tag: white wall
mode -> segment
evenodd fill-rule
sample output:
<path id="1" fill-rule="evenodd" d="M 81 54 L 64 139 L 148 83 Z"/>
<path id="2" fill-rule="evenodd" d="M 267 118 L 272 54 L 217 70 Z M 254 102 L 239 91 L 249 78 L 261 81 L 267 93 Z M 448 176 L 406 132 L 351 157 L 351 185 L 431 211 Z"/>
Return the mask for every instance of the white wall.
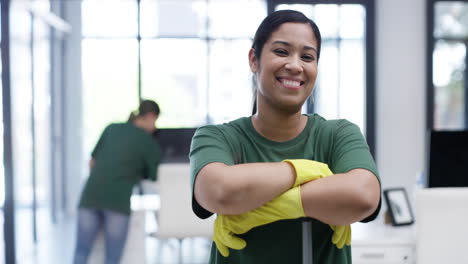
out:
<path id="1" fill-rule="evenodd" d="M 425 40 L 426 32 L 425 12 L 426 0 L 376 0 L 376 58 L 377 62 L 376 77 L 376 101 L 377 111 L 376 115 L 377 161 L 384 188 L 404 186 L 408 189 L 410 199 L 412 195 L 412 191 L 416 178 L 417 173 L 424 169 L 425 159 L 424 155 L 425 133 L 425 98 L 426 94 L 425 73 L 425 55 L 426 45 Z"/>

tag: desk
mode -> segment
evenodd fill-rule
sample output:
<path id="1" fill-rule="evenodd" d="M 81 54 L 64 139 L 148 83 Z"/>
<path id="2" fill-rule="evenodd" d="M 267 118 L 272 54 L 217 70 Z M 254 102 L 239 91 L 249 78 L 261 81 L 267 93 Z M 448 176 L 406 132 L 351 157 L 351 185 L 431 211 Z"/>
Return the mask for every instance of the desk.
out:
<path id="1" fill-rule="evenodd" d="M 383 223 L 383 220 L 379 218 L 370 223 L 356 223 L 352 225 L 352 258 L 354 264 L 415 264 L 415 230 L 414 225 L 394 227 Z"/>

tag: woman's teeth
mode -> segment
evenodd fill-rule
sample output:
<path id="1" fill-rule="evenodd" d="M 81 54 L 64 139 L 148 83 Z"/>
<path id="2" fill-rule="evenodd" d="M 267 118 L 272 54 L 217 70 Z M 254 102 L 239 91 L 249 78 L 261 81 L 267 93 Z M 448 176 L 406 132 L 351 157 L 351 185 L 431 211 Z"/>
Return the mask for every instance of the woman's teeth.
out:
<path id="1" fill-rule="evenodd" d="M 288 86 L 298 86 L 296 87 L 300 86 L 300 82 L 296 81 L 288 80 L 282 80 L 282 83 Z"/>

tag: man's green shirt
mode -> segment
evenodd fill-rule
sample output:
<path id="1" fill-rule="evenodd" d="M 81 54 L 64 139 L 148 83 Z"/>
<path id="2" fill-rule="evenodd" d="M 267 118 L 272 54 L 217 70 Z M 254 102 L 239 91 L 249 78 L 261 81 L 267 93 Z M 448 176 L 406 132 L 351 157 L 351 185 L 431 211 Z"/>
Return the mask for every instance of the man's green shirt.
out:
<path id="1" fill-rule="evenodd" d="M 126 214 L 130 214 L 130 199 L 134 185 L 140 180 L 144 178 L 155 180 L 157 179 L 157 167 L 159 163 L 161 154 L 159 145 L 156 140 L 152 138 L 150 134 L 130 123 L 110 124 L 104 131 L 91 155 L 95 162 L 85 186 L 83 190 L 79 206 L 85 208 L 106 209 L 115 211 Z"/>
<path id="2" fill-rule="evenodd" d="M 378 175 L 375 163 L 369 151 L 368 145 L 358 127 L 347 120 L 326 120 L 318 115 L 308 115 L 308 121 L 306 127 L 298 137 L 286 142 L 275 142 L 267 139 L 259 134 L 254 128 L 249 117 L 241 118 L 231 122 L 220 125 L 210 125 L 199 128 L 194 135 L 192 142 L 190 156 L 192 179 L 192 189 L 198 173 L 205 165 L 214 162 L 221 162 L 229 165 L 259 162 L 279 162 L 285 159 L 307 159 L 319 161 L 328 164 L 333 173 L 343 173 L 358 168 L 366 169 Z M 230 250 L 230 256 L 226 258 L 220 255 L 213 243 L 211 252 L 210 263 L 220 264 L 225 263 L 259 264 L 266 263 L 271 264 L 302 263 L 302 223 L 300 219 L 279 221 L 255 228 L 243 235 L 238 235 L 247 241 L 247 246 L 242 250 Z M 313 254 L 314 263 L 327 264 L 342 264 L 351 263 L 351 250 L 349 245 L 339 250 L 331 241 L 333 231 L 328 225 L 313 219 L 312 224 Z M 212 213 L 203 208 L 192 197 L 192 206 L 195 213 L 201 218 L 208 218 Z M 379 208 L 362 222 L 371 221 L 376 217 L 380 209 L 380 202 Z"/>

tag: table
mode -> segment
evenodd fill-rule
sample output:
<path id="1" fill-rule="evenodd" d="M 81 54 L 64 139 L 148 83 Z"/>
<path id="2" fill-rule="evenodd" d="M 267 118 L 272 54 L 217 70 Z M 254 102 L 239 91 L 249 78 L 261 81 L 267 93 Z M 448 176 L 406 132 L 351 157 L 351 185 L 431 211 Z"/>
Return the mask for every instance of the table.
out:
<path id="1" fill-rule="evenodd" d="M 414 225 L 406 226 L 401 226 L 395 227 L 388 224 L 384 224 L 382 219 L 377 218 L 374 222 L 363 224 L 365 223 L 356 223 L 352 225 L 352 254 L 353 264 L 415 264 L 415 230 Z"/>

